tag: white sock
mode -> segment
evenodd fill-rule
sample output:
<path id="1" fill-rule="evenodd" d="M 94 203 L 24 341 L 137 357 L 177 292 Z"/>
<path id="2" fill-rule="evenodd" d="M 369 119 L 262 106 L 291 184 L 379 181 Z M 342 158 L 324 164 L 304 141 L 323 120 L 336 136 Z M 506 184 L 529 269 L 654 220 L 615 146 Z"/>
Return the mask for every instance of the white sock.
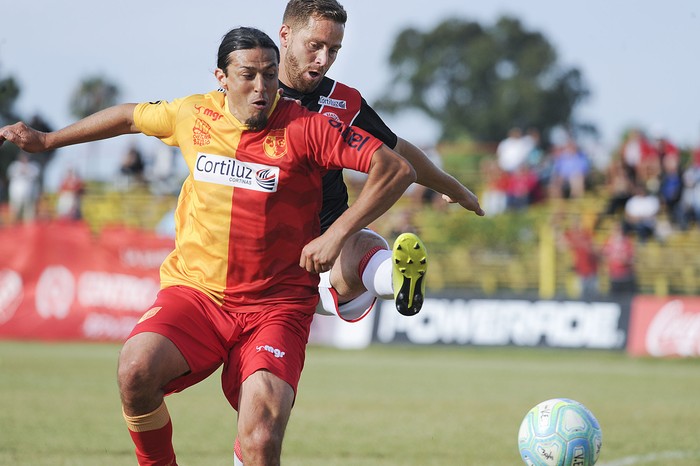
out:
<path id="1" fill-rule="evenodd" d="M 367 264 L 361 278 L 364 285 L 370 293 L 380 298 L 388 300 L 394 300 L 394 295 L 392 277 L 392 251 L 385 249 L 381 249 L 374 254 L 370 259 Z"/>

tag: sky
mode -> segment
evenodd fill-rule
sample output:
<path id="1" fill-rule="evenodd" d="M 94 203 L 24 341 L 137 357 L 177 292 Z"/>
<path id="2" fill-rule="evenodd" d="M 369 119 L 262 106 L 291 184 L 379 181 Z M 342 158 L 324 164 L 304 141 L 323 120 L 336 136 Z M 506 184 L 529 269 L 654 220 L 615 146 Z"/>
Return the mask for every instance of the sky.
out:
<path id="1" fill-rule="evenodd" d="M 580 107 L 578 116 L 595 124 L 602 133 L 604 146 L 615 147 L 626 127 L 639 126 L 653 134 L 663 134 L 681 147 L 700 145 L 700 2 L 693 0 L 593 0 L 574 2 L 558 0 L 492 0 L 473 2 L 466 0 L 414 0 L 392 1 L 341 0 L 349 15 L 343 48 L 328 75 L 359 89 L 371 104 L 389 84 L 388 54 L 398 33 L 409 26 L 427 32 L 447 18 L 463 18 L 491 26 L 503 14 L 519 17 L 527 29 L 542 32 L 558 52 L 560 65 L 581 69 L 592 94 Z M 217 88 L 213 75 L 220 38 L 234 26 L 253 26 L 263 30 L 277 41 L 285 0 L 228 1 L 124 0 L 110 4 L 85 0 L 66 2 L 36 0 L 29 2 L 9 1 L 4 5 L 0 33 L 0 77 L 13 76 L 22 90 L 15 109 L 25 118 L 39 112 L 53 127 L 62 127 L 75 121 L 69 112 L 69 98 L 82 79 L 100 74 L 120 87 L 119 103 L 172 99 Z M 61 149 L 48 171 L 47 187 L 50 191 L 68 165 L 76 167 L 84 176 L 105 178 L 114 173 L 129 145 L 135 144 L 144 152 L 155 151 L 163 144 L 142 136 L 123 136 L 114 141 Z M 382 116 L 397 134 L 418 145 L 431 145 L 439 133 L 436 125 L 418 113 Z"/>

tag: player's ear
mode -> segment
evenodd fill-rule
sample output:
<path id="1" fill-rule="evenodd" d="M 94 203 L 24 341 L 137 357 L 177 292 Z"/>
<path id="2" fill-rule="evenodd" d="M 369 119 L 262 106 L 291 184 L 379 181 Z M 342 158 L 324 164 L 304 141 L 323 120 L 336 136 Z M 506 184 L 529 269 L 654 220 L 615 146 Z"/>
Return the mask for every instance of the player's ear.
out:
<path id="1" fill-rule="evenodd" d="M 221 88 L 225 90 L 226 91 L 228 91 L 226 80 L 226 75 L 222 69 L 218 68 L 217 68 L 214 73 L 215 76 Z"/>
<path id="2" fill-rule="evenodd" d="M 279 34 L 280 43 L 280 47 L 283 48 L 288 46 L 289 38 L 291 31 L 290 27 L 286 24 L 282 24 Z"/>

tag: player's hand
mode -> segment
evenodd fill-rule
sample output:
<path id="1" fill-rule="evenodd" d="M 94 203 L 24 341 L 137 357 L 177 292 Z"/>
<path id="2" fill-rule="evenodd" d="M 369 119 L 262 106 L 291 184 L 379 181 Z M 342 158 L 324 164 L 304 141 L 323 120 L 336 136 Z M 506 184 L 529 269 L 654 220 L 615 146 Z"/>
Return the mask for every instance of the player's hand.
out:
<path id="1" fill-rule="evenodd" d="M 484 210 L 481 207 L 478 200 L 478 197 L 468 189 L 464 188 L 464 196 L 458 199 L 454 199 L 449 196 L 445 194 L 442 194 L 442 199 L 449 203 L 456 203 L 460 205 L 464 208 L 475 213 L 480 216 L 484 216 L 485 214 Z"/>
<path id="2" fill-rule="evenodd" d="M 46 133 L 38 131 L 28 126 L 22 122 L 18 122 L 18 123 L 0 128 L 0 146 L 4 141 L 8 141 L 16 145 L 23 150 L 31 153 L 44 151 L 46 148 L 45 141 Z"/>
<path id="3" fill-rule="evenodd" d="M 343 244 L 338 244 L 325 234 L 309 242 L 302 250 L 299 265 L 310 273 L 322 273 L 330 270 L 339 254 Z"/>
<path id="4" fill-rule="evenodd" d="M 278 93 L 282 99 L 295 102 L 296 104 L 300 106 L 302 105 L 301 100 L 297 99 L 289 98 L 291 97 L 287 97 L 284 95 L 284 91 L 281 87 L 279 90 L 278 88 Z"/>

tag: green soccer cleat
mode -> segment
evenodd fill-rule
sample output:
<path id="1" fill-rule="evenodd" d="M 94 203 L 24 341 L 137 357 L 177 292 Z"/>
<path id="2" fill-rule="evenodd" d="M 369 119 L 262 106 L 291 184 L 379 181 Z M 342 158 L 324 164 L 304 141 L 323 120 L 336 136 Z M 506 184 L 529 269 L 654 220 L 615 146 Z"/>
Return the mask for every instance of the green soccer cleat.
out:
<path id="1" fill-rule="evenodd" d="M 421 240 L 414 233 L 402 233 L 394 243 L 392 256 L 393 262 L 393 269 L 392 278 L 396 308 L 399 313 L 406 316 L 413 316 L 420 311 L 424 301 L 425 287 L 425 274 L 427 270 L 427 252 Z"/>

